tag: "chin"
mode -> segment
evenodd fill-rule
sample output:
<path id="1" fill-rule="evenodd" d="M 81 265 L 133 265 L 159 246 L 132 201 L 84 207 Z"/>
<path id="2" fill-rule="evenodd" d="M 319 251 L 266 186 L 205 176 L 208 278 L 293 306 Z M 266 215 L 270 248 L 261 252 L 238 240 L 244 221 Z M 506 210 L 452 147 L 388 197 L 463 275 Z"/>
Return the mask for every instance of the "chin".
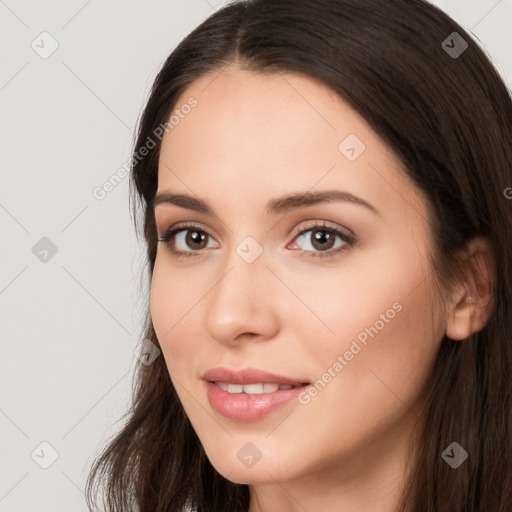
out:
<path id="1" fill-rule="evenodd" d="M 289 464 L 275 463 L 279 461 L 272 460 L 267 456 L 262 456 L 257 460 L 253 458 L 253 460 L 248 459 L 244 460 L 246 453 L 250 452 L 250 448 L 245 447 L 245 451 L 241 450 L 232 457 L 228 459 L 225 454 L 220 454 L 216 457 L 209 457 L 210 462 L 218 473 L 231 482 L 239 484 L 254 484 L 275 483 L 276 480 L 281 481 L 287 480 L 292 476 L 292 472 L 298 468 L 291 468 Z"/>
<path id="2" fill-rule="evenodd" d="M 216 467 L 215 469 L 225 478 L 233 483 L 240 484 L 253 485 L 258 484 L 273 483 L 277 478 L 280 482 L 281 478 L 275 475 L 271 470 L 267 470 L 263 467 L 257 468 L 222 467 L 222 472 Z"/>

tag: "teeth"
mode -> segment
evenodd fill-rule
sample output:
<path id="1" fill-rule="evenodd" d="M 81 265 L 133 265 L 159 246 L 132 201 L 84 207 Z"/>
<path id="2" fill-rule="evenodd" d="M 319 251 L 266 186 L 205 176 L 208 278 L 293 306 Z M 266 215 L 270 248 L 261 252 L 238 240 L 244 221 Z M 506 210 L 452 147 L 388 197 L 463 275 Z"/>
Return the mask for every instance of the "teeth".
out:
<path id="1" fill-rule="evenodd" d="M 230 393 L 242 393 L 243 391 L 243 386 L 238 384 L 229 384 L 222 382 L 216 382 L 216 383 L 219 387 L 225 391 L 227 391 Z"/>
<path id="2" fill-rule="evenodd" d="M 280 390 L 286 390 L 294 388 L 296 386 L 287 384 L 280 385 L 272 383 L 268 383 L 238 384 L 231 384 L 219 381 L 216 381 L 215 384 L 223 390 L 233 394 L 238 393 L 254 394 L 258 394 L 271 393 Z"/>
<path id="3" fill-rule="evenodd" d="M 248 384 L 241 386 L 243 388 L 243 392 L 249 394 L 262 394 L 264 390 L 264 384 Z"/>

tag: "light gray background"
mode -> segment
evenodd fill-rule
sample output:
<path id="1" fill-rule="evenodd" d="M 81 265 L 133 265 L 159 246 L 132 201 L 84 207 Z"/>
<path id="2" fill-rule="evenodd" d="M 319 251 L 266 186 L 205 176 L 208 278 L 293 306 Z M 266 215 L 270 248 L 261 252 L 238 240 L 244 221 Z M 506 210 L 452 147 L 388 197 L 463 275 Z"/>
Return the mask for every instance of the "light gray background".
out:
<path id="1" fill-rule="evenodd" d="M 48 1 L 0 0 L 2 69 L 0 78 L 2 179 L 0 190 L 0 211 L 2 250 L 0 273 L 0 302 L 2 314 L 1 393 L 0 417 L 1 443 L 0 512 L 86 511 L 83 492 L 87 472 L 96 453 L 122 424 L 117 422 L 130 402 L 131 376 L 137 362 L 134 351 L 142 339 L 141 319 L 148 288 L 140 285 L 144 251 L 137 241 L 129 212 L 127 177 L 101 201 L 92 196 L 93 189 L 103 184 L 130 156 L 134 129 L 155 74 L 175 44 L 224 2 L 210 0 L 109 2 L 97 0 Z M 512 85 L 512 0 L 439 0 L 435 2 L 478 38 L 509 85 Z M 45 236 L 58 248 L 56 254 L 42 263 L 31 249 Z M 49 36 L 38 36 L 45 30 L 58 42 L 58 49 L 45 60 L 31 47 L 33 40 L 40 53 L 51 48 Z M 52 449 L 40 443 L 47 441 L 59 456 L 46 470 L 38 465 L 51 462 Z"/>

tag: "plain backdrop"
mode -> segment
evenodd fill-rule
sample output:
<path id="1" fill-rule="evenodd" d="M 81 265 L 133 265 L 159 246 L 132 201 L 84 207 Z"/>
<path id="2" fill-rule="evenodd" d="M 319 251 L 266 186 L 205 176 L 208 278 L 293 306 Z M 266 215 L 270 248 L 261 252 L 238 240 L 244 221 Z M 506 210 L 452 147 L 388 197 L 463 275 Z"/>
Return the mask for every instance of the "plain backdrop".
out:
<path id="1" fill-rule="evenodd" d="M 211 0 L 125 1 L 76 0 L 58 1 L 0 0 L 2 65 L 0 78 L 2 174 L 0 192 L 0 213 L 2 249 L 0 270 L 1 344 L 0 461 L 0 512 L 60 512 L 87 511 L 83 491 L 89 466 L 103 444 L 121 425 L 120 419 L 130 401 L 131 377 L 137 363 L 135 354 L 142 339 L 142 318 L 147 299 L 144 249 L 135 236 L 128 200 L 128 177 L 99 200 L 92 193 L 129 159 L 135 127 L 156 72 L 178 42 L 224 2 Z M 440 0 L 435 2 L 477 38 L 509 85 L 512 81 L 512 0 Z"/>

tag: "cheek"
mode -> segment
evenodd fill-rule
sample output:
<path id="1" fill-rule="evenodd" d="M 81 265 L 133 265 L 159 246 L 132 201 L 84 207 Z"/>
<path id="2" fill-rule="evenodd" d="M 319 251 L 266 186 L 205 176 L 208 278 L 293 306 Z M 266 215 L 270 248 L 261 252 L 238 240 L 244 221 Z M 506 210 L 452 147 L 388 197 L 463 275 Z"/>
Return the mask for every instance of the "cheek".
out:
<path id="1" fill-rule="evenodd" d="M 401 283 L 398 279 L 390 280 L 385 287 L 382 278 L 379 284 L 381 294 L 374 287 L 369 294 L 339 293 L 334 286 L 338 299 L 335 304 L 323 298 L 321 311 L 325 322 L 335 331 L 335 335 L 328 333 L 309 337 L 310 343 L 301 354 L 301 359 L 315 368 L 314 394 L 304 396 L 298 417 L 304 426 L 314 418 L 309 429 L 312 446 L 310 456 L 316 459 L 318 453 L 333 457 L 357 448 L 387 431 L 404 419 L 413 419 L 416 405 L 428 383 L 428 377 L 439 343 L 432 331 L 427 298 L 430 292 L 428 279 L 411 293 L 410 281 L 404 278 Z M 294 435 L 292 423 L 281 427 L 283 437 Z"/>
<path id="2" fill-rule="evenodd" d="M 295 316 L 300 320 L 298 328 L 303 335 L 301 360 L 314 362 L 316 378 L 320 380 L 317 390 L 327 399 L 336 401 L 336 396 L 345 396 L 344 401 L 352 403 L 354 412 L 361 406 L 361 415 L 365 407 L 383 404 L 388 398 L 395 401 L 403 395 L 413 401 L 424 385 L 442 337 L 442 325 L 435 325 L 432 313 L 432 279 L 424 258 L 420 254 L 416 259 L 409 256 L 415 253 L 410 249 L 399 252 L 373 253 L 366 262 L 360 257 L 358 264 L 330 272 L 330 279 L 309 280 L 308 286 L 295 288 L 297 293 L 318 317 L 308 314 Z"/>
<path id="3" fill-rule="evenodd" d="M 180 274 L 171 271 L 171 267 L 164 260 L 157 257 L 152 277 L 150 295 L 150 307 L 152 322 L 170 373 L 178 377 L 183 368 L 187 367 L 187 363 L 194 351 L 194 340 L 198 340 L 197 333 L 187 332 L 187 314 L 193 314 L 192 310 L 198 299 L 197 289 L 190 283 L 185 283 L 179 279 Z M 172 357 L 168 356 L 172 353 Z"/>
<path id="4" fill-rule="evenodd" d="M 363 343 L 371 339 L 391 339 L 391 332 L 406 329 L 415 330 L 416 336 L 424 330 L 420 323 L 430 323 L 429 286 L 431 273 L 422 254 L 416 254 L 412 247 L 400 247 L 396 241 L 394 250 L 390 250 L 390 245 L 382 245 L 373 250 L 362 251 L 348 258 L 337 267 L 317 269 L 314 276 L 304 279 L 304 274 L 291 267 L 282 279 L 290 284 L 300 301 L 294 301 L 295 317 L 302 328 L 307 330 L 309 339 L 315 340 L 312 347 L 316 350 L 317 357 L 326 352 L 317 350 L 320 339 L 323 348 L 329 353 L 350 348 L 351 341 L 357 337 Z"/>

